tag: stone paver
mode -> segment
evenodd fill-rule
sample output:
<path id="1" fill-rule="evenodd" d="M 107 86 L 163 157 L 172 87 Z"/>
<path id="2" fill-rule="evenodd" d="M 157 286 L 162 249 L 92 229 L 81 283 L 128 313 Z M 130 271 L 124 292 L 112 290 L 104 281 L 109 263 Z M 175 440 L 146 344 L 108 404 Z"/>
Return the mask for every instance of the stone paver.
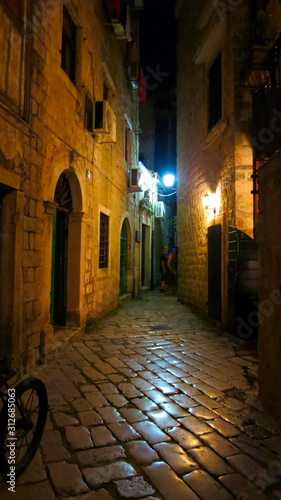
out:
<path id="1" fill-rule="evenodd" d="M 132 400 L 131 402 L 138 408 L 143 411 L 151 411 L 158 408 L 157 404 L 156 404 L 150 399 L 146 397 L 141 397 L 143 398 L 137 398 Z"/>
<path id="2" fill-rule="evenodd" d="M 21 484 L 31 483 L 35 483 L 46 479 L 47 474 L 45 469 L 43 466 L 42 458 L 40 453 L 38 450 L 32 462 L 32 467 L 27 468 L 23 473 L 18 479 L 18 483 Z"/>
<path id="3" fill-rule="evenodd" d="M 79 421 L 75 418 L 67 414 L 60 412 L 58 412 L 53 414 L 56 424 L 59 427 L 63 427 L 71 425 L 75 425 L 79 424 Z"/>
<path id="4" fill-rule="evenodd" d="M 94 492 L 94 491 L 87 494 L 80 495 L 73 497 L 64 497 L 59 500 L 113 500 L 113 497 L 106 490 L 102 488 Z"/>
<path id="5" fill-rule="evenodd" d="M 88 484 L 93 488 L 103 484 L 108 483 L 116 479 L 127 478 L 133 476 L 137 473 L 136 472 L 132 465 L 125 462 L 117 462 L 112 464 L 106 465 L 102 467 L 83 469 L 83 474 L 85 477 Z"/>
<path id="6" fill-rule="evenodd" d="M 219 455 L 224 458 L 238 453 L 240 449 L 235 446 L 228 440 L 221 436 L 217 433 L 216 432 L 212 432 L 212 433 L 204 435 L 201 436 L 201 438 L 204 442 L 204 444 L 209 446 Z"/>
<path id="7" fill-rule="evenodd" d="M 158 454 L 144 441 L 132 441 L 125 445 L 127 454 L 131 455 L 138 463 L 143 464 L 150 464 L 158 459 Z"/>
<path id="8" fill-rule="evenodd" d="M 264 486 L 264 482 L 262 485 L 257 483 L 256 487 L 249 481 L 240 475 L 238 474 L 230 474 L 219 478 L 221 482 L 233 495 L 233 498 L 252 500 L 267 500 L 271 497 L 263 494 Z"/>
<path id="9" fill-rule="evenodd" d="M 124 421 L 126 420 L 122 417 L 117 409 L 111 406 L 106 406 L 108 407 L 102 407 L 98 408 L 98 411 L 103 419 L 107 424 L 115 422 L 119 422 Z"/>
<path id="10" fill-rule="evenodd" d="M 209 475 L 206 471 L 201 471 L 197 470 L 188 474 L 183 478 L 187 485 L 189 485 L 199 496 L 203 500 L 230 500 L 233 498 L 231 494 Z"/>
<path id="11" fill-rule="evenodd" d="M 95 467 L 112 462 L 113 461 L 120 458 L 125 458 L 125 451 L 123 447 L 118 445 L 110 446 L 101 448 L 82 451 L 77 453 L 78 462 L 83 467 L 91 466 Z"/>
<path id="12" fill-rule="evenodd" d="M 146 415 L 141 411 L 136 409 L 130 408 L 123 408 L 125 409 L 120 409 L 120 412 L 121 414 L 127 421 L 132 423 L 135 422 L 143 421 L 148 419 L 148 416 Z"/>
<path id="13" fill-rule="evenodd" d="M 166 500 L 174 500 L 175 498 L 178 500 L 198 500 L 199 498 L 176 474 L 166 463 L 160 462 L 156 463 L 144 468 L 145 472 L 152 482 L 155 485 Z"/>
<path id="14" fill-rule="evenodd" d="M 181 475 L 196 469 L 200 466 L 188 456 L 182 448 L 176 444 L 168 443 L 161 443 L 153 447 L 158 453 L 174 470 L 176 472 Z"/>
<path id="15" fill-rule="evenodd" d="M 83 479 L 81 472 L 77 466 L 77 465 L 64 462 L 60 462 L 54 463 L 48 465 L 51 480 L 58 495 L 70 495 L 77 494 L 88 491 L 88 488 Z"/>
<path id="16" fill-rule="evenodd" d="M 48 356 L 46 364 L 32 369 L 30 374 L 43 380 L 47 387 L 49 398 L 49 411 L 47 423 L 38 452 L 26 471 L 17 481 L 14 500 L 29 500 L 34 497 L 46 500 L 111 500 L 115 498 L 124 498 L 152 500 L 238 500 L 277 500 L 281 498 L 280 486 L 281 460 L 281 435 L 278 427 L 263 407 L 258 397 L 257 362 L 254 345 L 240 344 L 221 335 L 215 327 L 179 303 L 176 297 L 155 293 L 146 293 L 139 299 L 127 303 L 115 313 L 97 322 L 93 331 L 82 334 L 62 350 Z M 0 498 L 5 500 L 12 498 L 4 478 L 0 482 Z M 250 386 L 244 375 L 246 365 L 253 379 Z"/>
<path id="17" fill-rule="evenodd" d="M 188 450 L 188 449 L 198 447 L 202 444 L 200 442 L 194 434 L 184 429 L 179 427 L 175 427 L 167 431 L 167 432 L 171 437 L 174 441 L 178 442 L 182 447 Z"/>
<path id="18" fill-rule="evenodd" d="M 103 423 L 102 419 L 98 413 L 94 410 L 90 410 L 88 411 L 78 412 L 78 417 L 80 421 L 83 425 L 87 427 L 92 426 L 98 425 L 102 423 Z"/>
<path id="19" fill-rule="evenodd" d="M 196 435 L 200 435 L 202 434 L 211 432 L 211 428 L 199 419 L 193 416 L 188 416 L 183 418 L 179 419 L 179 422 L 185 427 Z"/>
<path id="20" fill-rule="evenodd" d="M 59 430 L 52 431 L 45 431 L 45 432 L 42 438 L 40 446 L 42 450 L 45 461 L 48 462 L 59 461 L 70 458 L 70 454 L 68 450 L 63 446 L 62 438 L 61 434 Z"/>
<path id="21" fill-rule="evenodd" d="M 136 477 L 129 480 L 124 480 L 116 481 L 115 483 L 117 487 L 118 492 L 122 498 L 134 498 L 138 499 L 144 496 L 151 495 L 155 493 L 155 491 L 150 484 L 149 484 L 141 477 Z"/>
<path id="22" fill-rule="evenodd" d="M 208 423 L 212 428 L 216 430 L 225 437 L 228 438 L 235 436 L 236 436 L 241 433 L 240 432 L 240 431 L 227 421 L 223 420 L 220 418 L 216 418 L 216 419 L 208 421 Z"/>
<path id="23" fill-rule="evenodd" d="M 94 427 L 91 431 L 92 438 L 95 446 L 97 447 L 101 446 L 105 446 L 112 443 L 116 442 L 116 440 L 112 435 L 112 434 L 107 427 L 103 426 L 96 426 L 98 427 Z"/>
<path id="24" fill-rule="evenodd" d="M 217 476 L 227 474 L 234 471 L 217 455 L 213 451 L 206 447 L 202 447 L 196 448 L 189 450 L 189 452 L 194 458 L 198 462 L 203 465 L 206 470 L 212 474 Z"/>
<path id="25" fill-rule="evenodd" d="M 172 428 L 173 427 L 179 425 L 179 423 L 166 412 L 163 410 L 154 410 L 156 411 L 149 412 L 147 413 L 148 417 L 152 419 L 160 429 Z"/>
<path id="26" fill-rule="evenodd" d="M 125 422 L 120 422 L 122 423 L 117 423 L 109 424 L 109 428 L 114 435 L 116 436 L 119 441 L 124 442 L 136 439 L 141 436 L 139 434 L 132 426 Z"/>
<path id="27" fill-rule="evenodd" d="M 170 440 L 170 438 L 163 432 L 154 424 L 154 423 L 146 421 L 144 422 L 134 423 L 134 426 L 137 431 L 146 439 L 149 444 L 155 444 L 161 442 Z"/>
<path id="28" fill-rule="evenodd" d="M 71 448 L 75 450 L 82 449 L 87 449 L 93 447 L 93 443 L 88 429 L 82 426 L 76 427 L 72 427 L 70 426 L 65 428 L 65 432 L 66 438 Z"/>

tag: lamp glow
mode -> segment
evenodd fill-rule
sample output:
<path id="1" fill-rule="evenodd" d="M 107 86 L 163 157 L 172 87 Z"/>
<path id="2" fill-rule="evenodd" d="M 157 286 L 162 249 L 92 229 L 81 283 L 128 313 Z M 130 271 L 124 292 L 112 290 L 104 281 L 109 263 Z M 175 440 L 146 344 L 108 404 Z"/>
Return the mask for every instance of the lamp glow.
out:
<path id="1" fill-rule="evenodd" d="M 218 215 L 220 207 L 220 189 L 218 186 L 217 189 L 215 193 L 210 193 L 206 192 L 206 193 L 202 199 L 202 202 L 204 207 L 207 211 L 209 216 L 208 215 L 208 220 L 212 219 L 213 218 L 217 215 Z"/>
<path id="2" fill-rule="evenodd" d="M 174 183 L 175 177 L 174 175 L 170 174 L 166 174 L 163 178 L 164 183 L 166 187 L 172 187 Z"/>
<path id="3" fill-rule="evenodd" d="M 209 208 L 210 198 L 207 192 L 206 193 L 202 199 L 203 204 L 204 208 L 208 209 Z"/>

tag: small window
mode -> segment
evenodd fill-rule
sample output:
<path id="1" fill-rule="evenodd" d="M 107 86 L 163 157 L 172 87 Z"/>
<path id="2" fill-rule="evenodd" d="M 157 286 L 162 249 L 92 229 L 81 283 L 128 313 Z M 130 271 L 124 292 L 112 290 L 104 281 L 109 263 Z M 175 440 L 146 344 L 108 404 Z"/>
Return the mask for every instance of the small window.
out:
<path id="1" fill-rule="evenodd" d="M 77 30 L 75 25 L 70 15 L 64 6 L 63 13 L 63 20 L 62 43 L 62 52 L 61 65 L 63 69 L 66 73 L 72 82 L 75 83 L 76 59 L 76 38 Z"/>
<path id="2" fill-rule="evenodd" d="M 208 130 L 210 131 L 219 121 L 222 117 L 222 82 L 221 59 L 221 53 L 215 60 L 209 72 L 209 109 Z"/>
<path id="3" fill-rule="evenodd" d="M 127 127 L 126 126 L 125 135 L 125 160 L 129 166 L 131 163 L 131 133 L 129 128 Z"/>
<path id="4" fill-rule="evenodd" d="M 92 133 L 93 130 L 93 102 L 87 93 L 86 95 L 85 93 L 85 110 L 84 125 L 85 129 Z"/>
<path id="5" fill-rule="evenodd" d="M 101 211 L 100 216 L 100 235 L 99 256 L 99 268 L 107 268 L 108 266 L 108 256 L 109 234 L 109 217 L 103 213 Z"/>

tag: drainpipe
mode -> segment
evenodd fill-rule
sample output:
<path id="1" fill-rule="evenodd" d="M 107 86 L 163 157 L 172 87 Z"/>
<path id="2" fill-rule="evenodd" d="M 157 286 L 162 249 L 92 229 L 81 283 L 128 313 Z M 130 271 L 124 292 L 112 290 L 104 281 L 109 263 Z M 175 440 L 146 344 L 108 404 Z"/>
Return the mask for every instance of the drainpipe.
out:
<path id="1" fill-rule="evenodd" d="M 151 276 L 150 289 L 153 290 L 154 286 L 154 228 L 152 228 L 151 248 Z M 153 225 L 154 227 L 154 224 Z"/>

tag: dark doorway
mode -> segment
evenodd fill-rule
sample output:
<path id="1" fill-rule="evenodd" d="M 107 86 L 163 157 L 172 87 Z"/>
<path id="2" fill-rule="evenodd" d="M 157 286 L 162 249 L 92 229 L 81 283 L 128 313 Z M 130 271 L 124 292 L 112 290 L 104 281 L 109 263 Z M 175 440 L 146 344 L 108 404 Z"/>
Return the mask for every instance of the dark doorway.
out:
<path id="1" fill-rule="evenodd" d="M 120 241 L 120 295 L 124 295 L 127 291 L 127 273 L 128 251 L 128 235 L 127 230 L 126 221 L 124 221 L 122 227 Z"/>
<path id="2" fill-rule="evenodd" d="M 0 352 L 3 357 L 10 357 L 14 347 L 13 343 L 14 315 L 14 303 L 15 271 L 15 262 L 16 256 L 15 252 L 16 244 L 16 191 L 7 186 L 0 184 Z"/>
<path id="3" fill-rule="evenodd" d="M 143 223 L 142 228 L 142 246 L 141 265 L 141 281 L 143 287 L 145 283 L 146 259 L 146 251 L 145 253 L 146 245 L 146 227 Z"/>
<path id="4" fill-rule="evenodd" d="M 141 280 L 142 286 L 149 287 L 151 278 L 151 257 L 150 259 L 151 251 L 151 227 L 145 224 L 142 224 L 142 237 L 141 258 Z"/>
<path id="5" fill-rule="evenodd" d="M 67 271 L 68 249 L 68 214 L 72 209 L 72 200 L 69 182 L 64 172 L 59 178 L 55 194 L 55 202 L 59 208 L 53 211 L 53 228 L 52 251 L 52 265 L 51 288 L 51 293 L 50 316 L 52 325 L 65 325 L 66 321 L 67 297 Z"/>
<path id="6" fill-rule="evenodd" d="M 208 227 L 208 315 L 212 318 L 216 320 L 221 321 L 221 223 L 213 226 Z"/>
<path id="7" fill-rule="evenodd" d="M 53 228 L 53 251 L 54 259 L 53 257 L 54 270 L 53 293 L 53 325 L 65 325 L 66 319 L 67 291 L 67 258 L 68 236 L 68 216 L 67 212 L 56 210 L 53 219 L 54 223 Z"/>
<path id="8" fill-rule="evenodd" d="M 246 340 L 256 338 L 258 333 L 258 247 L 256 242 L 246 234 L 233 227 L 229 227 L 228 275 L 228 331 Z"/>

